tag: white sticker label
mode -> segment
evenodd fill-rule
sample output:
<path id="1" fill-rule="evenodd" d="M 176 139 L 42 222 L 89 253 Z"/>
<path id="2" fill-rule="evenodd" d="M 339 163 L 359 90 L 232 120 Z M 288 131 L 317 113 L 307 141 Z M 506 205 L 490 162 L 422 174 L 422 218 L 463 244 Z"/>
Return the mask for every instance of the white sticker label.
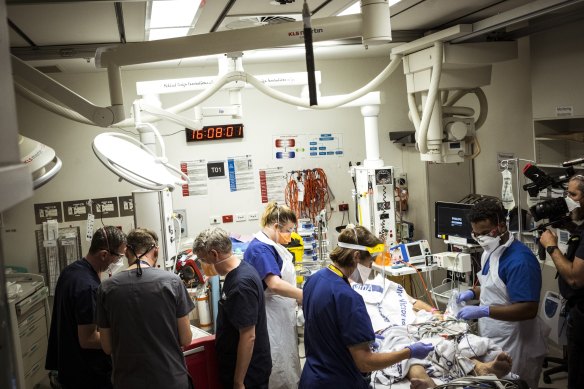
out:
<path id="1" fill-rule="evenodd" d="M 557 118 L 558 117 L 574 116 L 573 115 L 573 106 L 557 106 L 555 110 Z"/>

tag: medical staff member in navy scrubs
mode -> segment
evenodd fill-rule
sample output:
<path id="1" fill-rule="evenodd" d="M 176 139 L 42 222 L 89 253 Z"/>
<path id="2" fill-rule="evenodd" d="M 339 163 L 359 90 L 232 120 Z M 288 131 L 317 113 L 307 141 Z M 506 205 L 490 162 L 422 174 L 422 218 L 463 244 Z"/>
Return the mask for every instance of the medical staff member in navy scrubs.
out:
<path id="1" fill-rule="evenodd" d="M 87 255 L 64 268 L 60 275 L 56 286 L 45 368 L 49 370 L 57 370 L 59 383 L 63 389 L 109 389 L 113 387 L 111 380 L 112 364 L 111 359 L 102 349 L 95 315 L 97 290 L 100 285 L 101 274 L 124 257 L 127 242 L 125 233 L 113 226 L 106 226 L 97 230 L 93 235 Z"/>
<path id="2" fill-rule="evenodd" d="M 283 245 L 291 242 L 291 233 L 296 226 L 297 220 L 296 216 L 292 210 L 286 206 L 271 202 L 266 207 L 261 219 L 262 230 L 255 234 L 244 254 L 244 260 L 255 268 L 263 282 L 265 297 L 265 304 L 272 362 L 272 371 L 269 382 L 269 389 L 283 389 L 296 388 L 300 377 L 300 363 L 298 351 L 298 340 L 296 326 L 296 311 L 297 303 L 302 303 L 302 290 L 296 287 L 296 274 L 291 254 Z"/>
<path id="3" fill-rule="evenodd" d="M 372 254 L 383 252 L 383 242 L 362 226 L 349 226 L 339 234 L 338 245 L 330 254 L 332 264 L 311 276 L 304 285 L 303 307 L 305 319 L 305 337 L 306 359 L 300 382 L 299 388 L 325 388 L 346 389 L 369 388 L 369 382 L 361 374 L 382 369 L 405 359 L 412 358 L 424 359 L 433 349 L 432 345 L 419 342 L 411 344 L 402 350 L 386 353 L 373 352 L 370 346 L 376 338 L 362 297 L 351 288 L 348 278 L 355 272 L 370 267 L 373 259 Z"/>
<path id="4" fill-rule="evenodd" d="M 479 334 L 490 339 L 495 344 L 510 354 L 512 361 L 512 371 L 529 384 L 530 388 L 537 388 L 543 360 L 546 352 L 544 325 L 537 315 L 542 282 L 540 265 L 535 256 L 527 246 L 518 240 L 509 232 L 505 223 L 505 210 L 498 200 L 486 200 L 473 206 L 469 214 L 474 239 L 482 246 L 481 269 L 477 275 L 481 285 L 459 294 L 458 301 L 480 299 L 480 306 L 466 306 L 459 311 L 457 317 L 464 320 L 479 319 Z"/>

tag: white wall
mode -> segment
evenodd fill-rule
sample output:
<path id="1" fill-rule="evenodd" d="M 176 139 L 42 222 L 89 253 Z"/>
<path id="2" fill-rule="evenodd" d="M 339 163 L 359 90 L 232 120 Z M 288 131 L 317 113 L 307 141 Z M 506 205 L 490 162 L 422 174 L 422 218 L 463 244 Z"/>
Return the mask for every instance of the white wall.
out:
<path id="1" fill-rule="evenodd" d="M 330 228 L 341 224 L 341 215 L 336 211 L 338 202 L 350 203 L 352 219 L 354 214 L 350 195 L 352 184 L 347 172 L 349 161 L 362 161 L 365 156 L 362 118 L 357 107 L 323 112 L 301 111 L 271 99 L 254 90 L 245 89 L 243 102 L 245 131 L 245 139 L 203 144 L 186 144 L 182 133 L 165 138 L 168 157 L 172 163 L 200 158 L 215 160 L 251 153 L 255 168 L 282 166 L 287 170 L 321 167 L 325 169 L 331 187 L 336 197 Z M 7 264 L 26 266 L 32 271 L 37 270 L 34 230 L 39 228 L 34 221 L 33 204 L 91 198 L 129 195 L 134 188 L 125 182 L 121 182 L 98 161 L 91 150 L 91 141 L 102 129 L 74 123 L 47 112 L 19 97 L 17 101 L 20 127 L 23 134 L 54 147 L 63 160 L 63 169 L 53 181 L 36 191 L 34 197 L 5 213 L 2 233 Z M 484 88 L 489 102 L 489 116 L 479 135 L 482 151 L 475 163 L 476 193 L 499 195 L 501 183 L 497 162 L 497 151 L 513 152 L 520 158 L 532 158 L 533 146 L 531 123 L 531 95 L 529 71 L 529 39 L 522 39 L 519 43 L 519 59 L 494 65 L 491 85 Z M 415 223 L 416 239 L 429 238 L 433 232 L 433 200 L 457 201 L 471 191 L 472 169 L 467 166 L 429 166 L 420 161 L 418 153 L 411 147 L 402 148 L 389 141 L 387 132 L 414 129 L 408 118 L 404 76 L 401 67 L 382 85 L 383 104 L 379 120 L 381 159 L 408 174 L 410 194 L 410 208 L 404 219 Z M 214 180 L 209 183 L 210 196 L 204 197 L 183 197 L 178 189 L 173 195 L 175 208 L 186 210 L 190 237 L 208 225 L 209 216 L 262 211 L 259 190 L 230 193 L 227 180 Z M 271 142 L 273 134 L 316 133 L 331 132 L 343 134 L 345 154 L 342 158 L 317 160 L 277 161 L 271 158 Z M 317 61 L 317 69 L 322 71 L 321 92 L 326 95 L 350 92 L 364 84 L 380 72 L 389 62 L 384 58 Z M 135 95 L 135 81 L 214 75 L 217 67 L 211 65 L 188 69 L 124 71 L 125 96 L 128 108 Z M 108 105 L 105 73 L 55 75 L 56 79 L 97 104 Z M 245 69 L 253 74 L 299 71 L 306 69 L 304 63 L 279 63 L 259 65 L 244 65 Z M 258 227 L 257 222 L 222 224 L 228 230 L 252 234 Z M 117 219 L 104 219 L 105 224 L 121 225 L 128 232 L 133 226 L 133 218 L 126 217 Z M 203 105 L 225 105 L 228 95 L 219 93 Z M 182 128 L 162 121 L 158 127 L 163 134 L 170 134 Z M 164 96 L 162 104 L 166 107 L 184 99 L 184 94 Z M 281 90 L 298 95 L 301 88 L 288 87 Z M 461 101 L 472 106 L 475 102 L 471 96 Z M 86 223 L 70 223 L 81 226 L 83 235 Z M 88 244 L 84 241 L 83 252 L 87 251 Z"/>
<path id="2" fill-rule="evenodd" d="M 332 206 L 336 211 L 338 202 L 351 203 L 351 215 L 354 215 L 350 195 L 352 184 L 347 172 L 349 161 L 362 161 L 365 156 L 362 118 L 358 108 L 339 109 L 325 112 L 302 111 L 271 99 L 254 90 L 245 89 L 244 94 L 245 139 L 201 144 L 186 144 L 183 132 L 165 138 L 167 154 L 171 163 L 195 159 L 219 160 L 234 156 L 251 154 L 255 168 L 282 166 L 287 170 L 321 167 L 326 171 L 330 186 L 336 197 Z M 121 182 L 98 161 L 91 149 L 92 140 L 102 129 L 72 122 L 45 111 L 20 97 L 17 101 L 21 132 L 54 148 L 63 161 L 63 168 L 54 180 L 36 191 L 33 198 L 25 201 L 4 214 L 4 227 L 2 231 L 7 264 L 26 266 L 31 271 L 37 271 L 37 256 L 34 237 L 35 224 L 33 204 L 93 198 L 129 195 L 134 188 L 126 182 Z M 258 188 L 253 191 L 229 192 L 228 179 L 209 181 L 209 197 L 183 197 L 178 189 L 173 195 L 175 209 L 186 208 L 189 233 L 191 237 L 208 225 L 209 216 L 263 211 Z M 342 133 L 346 153 L 342 158 L 292 161 L 277 161 L 271 158 L 272 134 L 317 133 L 324 132 Z M 406 152 L 389 142 L 388 130 L 413 129 L 406 116 L 405 83 L 400 67 L 382 86 L 383 104 L 379 120 L 381 156 L 387 164 L 401 169 Z M 321 92 L 326 95 L 350 92 L 364 84 L 378 74 L 389 62 L 385 59 L 356 60 L 317 62 L 317 69 L 322 71 Z M 108 105 L 105 73 L 55 75 L 56 79 L 96 104 Z M 217 72 L 215 65 L 200 68 L 152 71 L 148 70 L 124 72 L 125 97 L 128 107 L 135 96 L 135 81 L 213 75 Z M 244 62 L 245 69 L 252 74 L 304 71 L 304 63 L 284 63 L 248 66 Z M 222 225 L 228 230 L 245 233 L 254 233 L 259 226 L 255 221 Z M 133 226 L 133 218 L 125 217 L 116 219 L 104 219 L 104 223 L 122 226 L 128 232 Z M 227 94 L 219 93 L 203 105 L 226 105 Z M 161 122 L 158 129 L 165 135 L 181 130 L 177 125 Z M 184 99 L 185 95 L 164 96 L 162 104 L 166 107 Z M 330 224 L 331 228 L 340 224 L 341 215 L 334 211 Z M 64 223 L 60 226 L 79 225 L 83 236 L 86 222 L 76 223 Z M 289 87 L 282 90 L 299 96 L 300 88 Z M 88 243 L 83 240 L 83 253 L 87 251 Z M 412 186 L 418 181 L 411 177 Z"/>

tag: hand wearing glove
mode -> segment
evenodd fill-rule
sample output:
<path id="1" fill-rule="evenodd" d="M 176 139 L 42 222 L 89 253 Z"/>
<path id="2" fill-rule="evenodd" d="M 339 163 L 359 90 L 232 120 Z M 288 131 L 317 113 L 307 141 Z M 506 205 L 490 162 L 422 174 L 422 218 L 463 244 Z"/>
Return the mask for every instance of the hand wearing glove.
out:
<path id="1" fill-rule="evenodd" d="M 406 348 L 410 349 L 410 358 L 420 359 L 424 359 L 428 354 L 434 350 L 434 346 L 430 343 L 417 342 L 405 347 Z"/>
<path id="2" fill-rule="evenodd" d="M 473 290 L 471 289 L 469 290 L 467 290 L 459 294 L 456 299 L 456 302 L 459 304 L 464 301 L 475 299 L 476 296 Z"/>
<path id="3" fill-rule="evenodd" d="M 468 320 L 477 319 L 489 316 L 490 312 L 489 306 L 465 306 L 459 311 L 457 315 L 457 319 Z"/>

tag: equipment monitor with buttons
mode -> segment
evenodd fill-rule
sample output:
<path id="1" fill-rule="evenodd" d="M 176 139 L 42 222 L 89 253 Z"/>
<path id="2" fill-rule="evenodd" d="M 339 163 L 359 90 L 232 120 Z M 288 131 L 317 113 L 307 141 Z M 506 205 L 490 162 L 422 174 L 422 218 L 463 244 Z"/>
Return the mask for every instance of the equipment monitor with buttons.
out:
<path id="1" fill-rule="evenodd" d="M 408 243 L 404 243 L 391 247 L 390 251 L 392 263 L 398 263 L 401 261 L 406 262 L 412 264 L 426 264 L 426 256 L 431 256 L 430 246 L 427 240 L 421 240 L 416 242 Z"/>

